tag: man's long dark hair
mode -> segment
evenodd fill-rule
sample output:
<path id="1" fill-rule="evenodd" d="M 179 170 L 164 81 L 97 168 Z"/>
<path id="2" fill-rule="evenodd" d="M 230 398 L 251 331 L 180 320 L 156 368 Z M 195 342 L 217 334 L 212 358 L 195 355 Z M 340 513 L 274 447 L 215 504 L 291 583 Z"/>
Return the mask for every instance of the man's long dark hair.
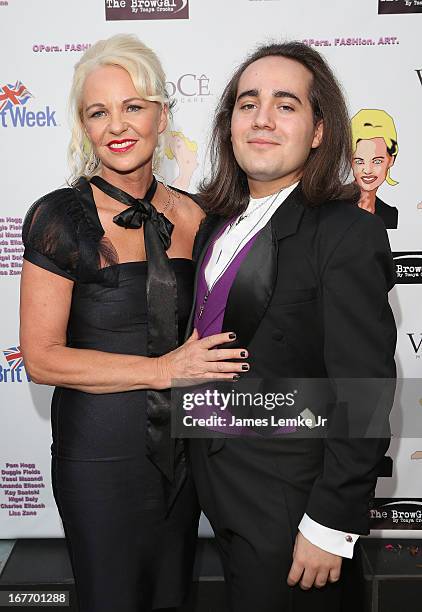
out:
<path id="1" fill-rule="evenodd" d="M 246 174 L 239 166 L 234 156 L 231 140 L 231 119 L 236 100 L 239 80 L 245 69 L 254 62 L 262 58 L 276 56 L 295 60 L 307 68 L 313 77 L 308 94 L 313 113 L 315 126 L 322 118 L 324 124 L 323 137 L 320 146 L 311 150 L 304 168 L 301 182 L 302 190 L 310 205 L 314 206 L 326 201 L 341 198 L 356 199 L 356 185 L 345 185 L 350 171 L 350 161 L 352 157 L 350 122 L 345 101 L 340 86 L 328 64 L 318 52 L 300 42 L 293 41 L 279 44 L 270 44 L 261 46 L 238 67 L 225 89 L 217 108 L 214 120 L 210 144 L 210 154 L 211 170 L 210 176 L 202 181 L 199 191 L 205 210 L 229 217 L 244 211 L 248 203 L 249 191 Z"/>

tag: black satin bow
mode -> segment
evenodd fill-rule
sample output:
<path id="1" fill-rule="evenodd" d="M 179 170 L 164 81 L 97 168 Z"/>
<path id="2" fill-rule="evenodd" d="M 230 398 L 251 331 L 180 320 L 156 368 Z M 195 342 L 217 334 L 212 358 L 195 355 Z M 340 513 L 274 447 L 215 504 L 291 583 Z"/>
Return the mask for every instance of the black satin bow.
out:
<path id="1" fill-rule="evenodd" d="M 154 178 L 144 198 L 138 199 L 112 185 L 100 177 L 94 176 L 90 181 L 107 195 L 130 207 L 114 217 L 113 221 L 120 226 L 130 229 L 138 229 L 143 226 L 145 247 L 148 262 L 147 275 L 148 348 L 148 357 L 158 357 L 176 348 L 178 344 L 177 293 L 176 278 L 166 253 L 171 243 L 171 234 L 174 226 L 163 214 L 158 212 L 150 201 L 157 189 L 157 182 Z M 171 439 L 170 422 L 170 391 L 147 390 L 147 453 L 153 463 L 157 466 L 167 479 L 166 489 L 168 504 L 171 504 L 185 477 L 185 467 L 183 453 L 179 447 L 182 442 Z"/>
<path id="2" fill-rule="evenodd" d="M 157 182 L 154 176 L 152 182 L 148 190 L 143 198 L 136 198 L 109 183 L 98 176 L 94 176 L 90 181 L 105 193 L 129 207 L 113 217 L 113 222 L 122 227 L 129 229 L 138 229 L 142 227 L 146 221 L 151 221 L 155 228 L 166 251 L 171 243 L 171 236 L 174 226 L 169 220 L 152 205 L 151 201 L 157 189 Z"/>

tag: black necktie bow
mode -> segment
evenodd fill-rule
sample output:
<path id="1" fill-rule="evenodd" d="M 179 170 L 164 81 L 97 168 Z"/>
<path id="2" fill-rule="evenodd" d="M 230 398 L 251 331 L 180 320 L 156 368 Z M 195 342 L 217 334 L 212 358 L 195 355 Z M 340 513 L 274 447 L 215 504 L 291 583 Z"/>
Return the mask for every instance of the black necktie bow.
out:
<path id="1" fill-rule="evenodd" d="M 157 182 L 155 176 L 144 198 L 136 198 L 122 190 L 112 185 L 97 175 L 90 180 L 95 185 L 102 191 L 111 197 L 126 205 L 128 208 L 122 211 L 113 217 L 113 221 L 118 225 L 127 229 L 140 229 L 148 220 L 153 225 L 165 250 L 168 249 L 171 243 L 171 236 L 174 226 L 162 213 L 158 212 L 151 202 L 157 188 Z"/>

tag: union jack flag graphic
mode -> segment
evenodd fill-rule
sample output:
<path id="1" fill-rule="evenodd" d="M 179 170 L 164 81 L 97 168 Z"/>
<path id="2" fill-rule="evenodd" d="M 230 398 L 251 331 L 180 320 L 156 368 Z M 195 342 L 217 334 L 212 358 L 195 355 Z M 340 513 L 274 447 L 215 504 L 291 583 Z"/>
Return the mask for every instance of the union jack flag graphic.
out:
<path id="1" fill-rule="evenodd" d="M 9 347 L 11 348 L 2 351 L 8 364 L 11 368 L 11 370 L 15 370 L 20 367 L 24 365 L 21 351 L 20 346 Z"/>
<path id="2" fill-rule="evenodd" d="M 35 97 L 31 93 L 21 81 L 16 81 L 15 85 L 7 84 L 0 87 L 0 112 L 7 110 L 20 105 L 25 105 L 28 100 L 32 97 Z"/>

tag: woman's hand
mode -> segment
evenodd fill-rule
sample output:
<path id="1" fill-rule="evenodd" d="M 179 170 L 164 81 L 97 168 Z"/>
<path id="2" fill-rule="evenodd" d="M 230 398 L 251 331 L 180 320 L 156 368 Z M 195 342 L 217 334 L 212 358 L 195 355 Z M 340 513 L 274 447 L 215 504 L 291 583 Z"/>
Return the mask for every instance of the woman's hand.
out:
<path id="1" fill-rule="evenodd" d="M 161 357 L 157 358 L 158 376 L 157 389 L 164 389 L 174 386 L 186 386 L 196 384 L 202 379 L 237 380 L 239 373 L 249 370 L 249 365 L 245 362 L 230 362 L 231 359 L 244 359 L 249 355 L 245 349 L 228 349 L 214 348 L 235 340 L 235 333 L 221 333 L 200 339 L 196 328 L 190 337 L 183 345 Z"/>

